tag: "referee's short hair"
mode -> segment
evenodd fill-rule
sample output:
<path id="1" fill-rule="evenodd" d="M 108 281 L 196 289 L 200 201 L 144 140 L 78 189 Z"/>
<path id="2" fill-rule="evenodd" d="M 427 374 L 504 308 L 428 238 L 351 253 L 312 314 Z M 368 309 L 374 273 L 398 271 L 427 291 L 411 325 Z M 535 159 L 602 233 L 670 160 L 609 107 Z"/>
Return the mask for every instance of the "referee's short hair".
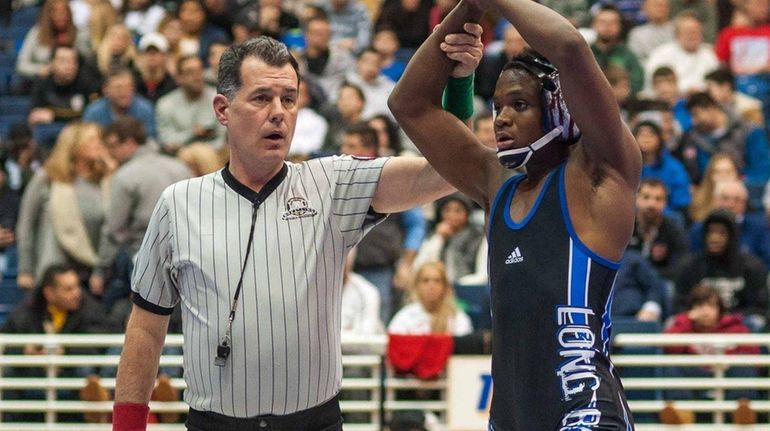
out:
<path id="1" fill-rule="evenodd" d="M 243 60 L 247 57 L 252 56 L 273 67 L 281 67 L 290 63 L 299 78 L 299 67 L 296 60 L 289 51 L 285 44 L 267 36 L 261 36 L 257 38 L 252 38 L 240 44 L 233 45 L 224 52 L 219 64 L 217 92 L 232 100 L 242 84 L 241 67 Z"/>
<path id="2" fill-rule="evenodd" d="M 116 136 L 121 143 L 131 138 L 139 145 L 143 145 L 146 143 L 147 137 L 144 125 L 137 119 L 131 116 L 123 116 L 108 126 L 104 129 L 103 136 L 105 139 L 110 136 Z"/>

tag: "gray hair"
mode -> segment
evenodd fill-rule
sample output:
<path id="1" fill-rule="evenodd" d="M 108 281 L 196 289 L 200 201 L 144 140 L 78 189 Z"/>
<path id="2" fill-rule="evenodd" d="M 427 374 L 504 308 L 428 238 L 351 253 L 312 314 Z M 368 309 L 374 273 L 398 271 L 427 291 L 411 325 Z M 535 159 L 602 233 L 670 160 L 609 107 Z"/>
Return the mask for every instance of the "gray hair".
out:
<path id="1" fill-rule="evenodd" d="M 297 61 L 291 54 L 285 44 L 267 36 L 261 36 L 257 38 L 252 38 L 240 44 L 230 46 L 223 54 L 220 60 L 219 66 L 217 92 L 232 100 L 236 93 L 242 85 L 241 72 L 241 66 L 244 59 L 250 56 L 258 59 L 270 66 L 281 67 L 290 63 L 299 78 L 299 67 Z"/>

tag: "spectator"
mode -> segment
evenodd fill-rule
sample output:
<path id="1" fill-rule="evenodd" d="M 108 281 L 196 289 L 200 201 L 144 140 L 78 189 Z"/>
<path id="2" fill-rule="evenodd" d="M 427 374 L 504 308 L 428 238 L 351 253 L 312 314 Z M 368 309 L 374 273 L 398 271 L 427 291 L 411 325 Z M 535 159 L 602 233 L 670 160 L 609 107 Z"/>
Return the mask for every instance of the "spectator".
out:
<path id="1" fill-rule="evenodd" d="M 636 100 L 634 96 L 631 92 L 630 81 L 630 77 L 627 71 L 621 67 L 613 65 L 609 65 L 603 72 L 609 83 L 616 101 L 619 107 L 624 121 L 628 122 L 629 118 L 629 108 Z"/>
<path id="2" fill-rule="evenodd" d="M 255 2 L 246 0 L 200 0 L 205 16 L 206 23 L 232 37 L 231 30 L 238 14 L 242 11 L 247 10 L 256 12 Z"/>
<path id="3" fill-rule="evenodd" d="M 211 104 L 216 93 L 214 88 L 206 86 L 203 79 L 203 63 L 197 56 L 189 55 L 179 58 L 177 65 L 177 80 L 179 87 L 159 99 L 156 108 L 156 119 L 158 130 L 158 137 L 163 148 L 167 153 L 174 154 L 180 147 L 196 142 L 205 142 L 217 148 L 223 145 L 225 128 L 219 124 L 211 108 Z"/>
<path id="4" fill-rule="evenodd" d="M 33 137 L 32 132 L 27 124 L 23 123 L 18 123 L 11 126 L 8 135 L 8 139 L 4 146 L 6 153 L 6 158 L 4 161 L 4 166 L 7 176 L 7 183 L 9 188 L 21 195 L 29 182 L 40 165 L 38 157 L 38 146 Z"/>
<path id="5" fill-rule="evenodd" d="M 741 174 L 737 163 L 731 155 L 726 153 L 716 153 L 711 158 L 708 163 L 701 182 L 694 189 L 693 198 L 689 213 L 691 222 L 702 222 L 713 208 L 714 189 L 716 184 L 723 181 L 732 180 L 741 180 Z"/>
<path id="6" fill-rule="evenodd" d="M 739 8 L 747 20 L 746 25 L 740 25 L 732 24 L 721 31 L 715 45 L 715 52 L 720 61 L 726 65 L 734 75 L 736 87 L 739 91 L 763 101 L 763 110 L 766 117 L 765 124 L 769 124 L 767 117 L 770 113 L 770 83 L 769 78 L 770 51 L 767 47 L 770 42 L 770 26 L 768 19 L 770 6 L 768 0 L 747 0 L 741 2 Z"/>
<path id="7" fill-rule="evenodd" d="M 282 0 L 261 0 L 259 3 L 259 25 L 263 34 L 274 38 L 280 40 L 291 30 L 300 28 L 300 23 L 298 17 L 293 13 L 283 7 Z"/>
<path id="8" fill-rule="evenodd" d="M 400 42 L 395 32 L 391 29 L 386 27 L 381 27 L 374 35 L 372 43 L 372 47 L 381 55 L 381 73 L 396 83 L 401 76 L 406 68 L 406 63 L 395 57 L 400 48 Z"/>
<path id="9" fill-rule="evenodd" d="M 700 19 L 703 24 L 704 34 L 704 40 L 708 43 L 714 43 L 717 33 L 717 22 L 716 11 L 713 3 L 709 2 L 705 2 L 698 0 L 670 0 L 670 16 L 675 17 L 682 12 L 686 10 L 694 12 Z"/>
<path id="10" fill-rule="evenodd" d="M 331 38 L 333 45 L 355 54 L 359 52 L 370 44 L 372 28 L 368 10 L 366 6 L 363 2 L 356 0 L 331 0 L 321 3 L 328 16 L 331 29 Z"/>
<path id="11" fill-rule="evenodd" d="M 228 38 L 228 35 L 222 30 L 213 25 L 206 22 L 206 12 L 199 0 L 182 0 L 179 4 L 177 17 L 180 25 L 181 35 L 179 42 L 179 55 L 197 55 L 205 62 L 210 44 L 215 41 Z"/>
<path id="12" fill-rule="evenodd" d="M 493 115 L 489 112 L 484 112 L 474 118 L 473 125 L 473 131 L 481 143 L 488 147 L 496 150 L 497 146 L 497 141 L 494 128 L 494 120 Z"/>
<path id="13" fill-rule="evenodd" d="M 231 30 L 234 44 L 240 44 L 251 38 L 261 36 L 263 33 L 260 27 L 260 20 L 259 11 L 255 4 L 242 9 L 235 15 Z"/>
<path id="14" fill-rule="evenodd" d="M 35 282 L 50 265 L 67 263 L 74 266 L 82 278 L 87 278 L 97 261 L 97 249 L 106 211 L 106 198 L 109 194 L 109 179 L 114 163 L 101 142 L 101 134 L 98 125 L 87 123 L 73 123 L 63 129 L 43 169 L 38 170 L 26 189 L 22 198 L 17 235 L 19 253 L 18 286 L 31 290 Z"/>
<path id="15" fill-rule="evenodd" d="M 114 24 L 108 30 L 96 53 L 97 65 L 101 74 L 105 76 L 109 75 L 111 71 L 121 68 L 132 68 L 135 66 L 136 54 L 136 48 L 131 34 L 125 25 L 121 24 Z"/>
<path id="16" fill-rule="evenodd" d="M 98 78 L 81 69 L 78 52 L 74 48 L 67 46 L 58 46 L 53 49 L 53 55 L 50 74 L 44 78 L 37 78 L 33 87 L 32 98 L 32 109 L 27 120 L 31 124 L 45 124 L 55 122 L 64 123 L 81 118 L 85 105 L 99 97 L 99 91 Z"/>
<path id="17" fill-rule="evenodd" d="M 317 16 L 307 22 L 305 31 L 306 47 L 301 59 L 309 75 L 317 81 L 331 101 L 335 101 L 338 95 L 346 73 L 354 68 L 354 60 L 348 51 L 331 44 L 331 29 L 329 19 L 323 16 Z"/>
<path id="18" fill-rule="evenodd" d="M 623 44 L 622 33 L 622 17 L 620 11 L 612 5 L 602 5 L 593 18 L 592 27 L 596 33 L 598 39 L 590 46 L 598 64 L 605 69 L 611 64 L 617 65 L 626 69 L 629 73 L 633 93 L 637 93 L 642 89 L 644 82 L 644 72 L 636 56 Z"/>
<path id="19" fill-rule="evenodd" d="M 673 69 L 667 66 L 661 66 L 654 71 L 651 78 L 652 88 L 656 98 L 666 102 L 670 108 L 674 118 L 679 126 L 679 129 L 686 132 L 692 127 L 692 119 L 686 107 L 686 101 L 679 90 L 677 74 Z"/>
<path id="20" fill-rule="evenodd" d="M 470 318 L 465 312 L 457 308 L 455 301 L 454 291 L 443 264 L 439 262 L 427 262 L 416 269 L 412 291 L 413 302 L 400 309 L 390 322 L 387 329 L 389 333 L 417 335 L 444 334 L 459 336 L 470 334 L 473 330 Z"/>
<path id="21" fill-rule="evenodd" d="M 219 154 L 209 145 L 202 143 L 194 143 L 180 148 L 175 157 L 186 164 L 193 177 L 203 176 L 221 169 L 225 165 Z"/>
<path id="22" fill-rule="evenodd" d="M 529 46 L 518 31 L 510 24 L 505 27 L 503 34 L 503 47 L 501 51 L 497 53 L 485 53 L 475 75 L 475 93 L 486 101 L 490 101 L 493 95 L 495 88 L 495 84 L 504 66 L 516 55 L 522 52 L 525 48 Z"/>
<path id="23" fill-rule="evenodd" d="M 685 266 L 677 283 L 677 295 L 680 306 L 684 306 L 691 291 L 699 284 L 703 283 L 717 289 L 728 311 L 742 313 L 746 319 L 746 323 L 755 331 L 764 327 L 767 314 L 767 271 L 761 260 L 740 250 L 738 233 L 733 214 L 725 210 L 717 210 L 709 214 L 703 224 L 702 234 L 705 250 L 695 254 Z"/>
<path id="24" fill-rule="evenodd" d="M 169 47 L 167 39 L 161 33 L 148 33 L 141 38 L 138 48 L 139 52 L 136 67 L 133 72 L 138 94 L 150 100 L 153 104 L 157 102 L 159 98 L 167 94 L 175 89 L 177 85 L 174 79 L 169 72 L 167 65 L 168 60 L 167 55 Z"/>
<path id="25" fill-rule="evenodd" d="M 429 18 L 430 12 L 434 2 L 431 0 L 385 0 L 382 4 L 379 16 L 375 24 L 375 30 L 385 27 L 392 29 L 398 37 L 401 48 L 410 53 L 417 49 L 427 38 L 430 34 Z M 409 60 L 407 55 L 405 61 Z"/>
<path id="26" fill-rule="evenodd" d="M 675 281 L 679 275 L 688 255 L 688 246 L 683 225 L 674 218 L 664 212 L 667 200 L 667 191 L 665 185 L 659 180 L 650 178 L 642 180 L 636 199 L 637 214 L 633 235 L 629 242 L 628 248 L 637 251 L 652 264 L 656 271 L 667 280 Z"/>
<path id="27" fill-rule="evenodd" d="M 112 328 L 101 305 L 89 295 L 83 293 L 76 270 L 66 265 L 56 264 L 46 268 L 41 281 L 26 301 L 18 306 L 7 319 L 0 332 L 10 334 L 91 334 L 111 332 Z M 6 353 L 33 356 L 47 354 L 82 354 L 95 355 L 100 353 L 98 348 L 89 347 L 69 348 L 65 350 L 34 344 L 28 344 L 21 348 L 7 348 Z M 5 368 L 3 377 L 45 377 L 46 370 L 37 366 L 27 368 Z M 4 393 L 4 398 L 27 400 L 46 397 L 41 391 L 21 389 Z M 59 377 L 84 377 L 94 371 L 89 367 L 64 367 L 55 372 Z M 73 394 L 59 393 L 57 398 L 74 398 Z M 21 414 L 15 419 L 28 421 L 27 415 Z M 82 417 L 76 419 L 77 423 L 83 421 Z"/>
<path id="28" fill-rule="evenodd" d="M 390 115 L 380 114 L 370 118 L 367 123 L 377 132 L 378 140 L 378 152 L 380 156 L 403 156 L 416 155 L 414 152 L 404 148 L 403 140 L 407 139 L 398 125 Z"/>
<path id="29" fill-rule="evenodd" d="M 45 77 L 49 74 L 53 48 L 59 45 L 71 46 L 83 50 L 86 43 L 83 37 L 79 35 L 72 19 L 72 14 L 67 0 L 46 0 L 38 17 L 37 22 L 26 35 L 17 58 L 16 70 L 19 75 L 30 83 L 36 77 Z"/>
<path id="30" fill-rule="evenodd" d="M 351 251 L 348 255 L 344 269 L 341 306 L 342 335 L 351 334 L 359 336 L 377 335 L 384 333 L 384 326 L 380 318 L 380 297 L 377 288 L 362 276 L 352 271 L 352 267 L 355 260 L 355 252 Z"/>
<path id="31" fill-rule="evenodd" d="M 740 180 L 727 180 L 716 183 L 713 190 L 714 194 L 712 209 L 729 210 L 735 217 L 738 232 L 741 251 L 759 258 L 767 265 L 770 265 L 770 226 L 762 213 L 747 213 L 747 204 L 748 194 L 745 186 Z M 691 227 L 690 234 L 691 246 L 693 251 L 700 251 L 704 248 L 702 223 L 696 223 Z"/>
<path id="32" fill-rule="evenodd" d="M 542 4 L 554 10 L 569 20 L 572 25 L 579 28 L 589 24 L 589 2 L 586 0 L 541 0 L 541 4 Z"/>
<path id="33" fill-rule="evenodd" d="M 706 284 L 701 284 L 693 288 L 688 296 L 686 311 L 674 316 L 672 323 L 663 331 L 668 334 L 696 334 L 700 333 L 715 334 L 748 334 L 751 330 L 743 323 L 742 315 L 730 313 L 727 308 L 722 294 L 715 288 Z M 733 346 L 722 350 L 713 345 L 694 344 L 687 346 L 670 346 L 663 348 L 667 354 L 715 354 L 719 353 L 760 355 L 760 349 L 756 346 Z M 666 374 L 670 377 L 680 378 L 693 377 L 714 377 L 714 369 L 702 367 L 666 367 Z M 729 367 L 724 375 L 729 378 L 739 377 L 748 378 L 756 378 L 760 375 L 755 367 Z M 666 399 L 703 399 L 708 397 L 703 391 L 681 390 L 667 391 Z M 758 395 L 755 390 L 729 391 L 726 396 L 730 399 L 745 397 L 756 400 Z"/>
<path id="34" fill-rule="evenodd" d="M 672 156 L 664 146 L 662 131 L 653 121 L 643 121 L 634 126 L 633 133 L 639 145 L 643 158 L 642 178 L 658 178 L 665 184 L 668 191 L 668 210 L 684 212 L 690 203 L 691 199 L 690 190 L 690 180 L 682 163 Z"/>
<path id="35" fill-rule="evenodd" d="M 628 124 L 633 125 L 641 121 L 653 121 L 661 128 L 666 148 L 670 151 L 675 151 L 679 144 L 682 132 L 681 127 L 676 120 L 670 104 L 666 101 L 659 99 L 631 99 L 627 105 L 628 111 Z"/>
<path id="36" fill-rule="evenodd" d="M 349 83 L 343 83 L 339 88 L 339 95 L 334 106 L 328 106 L 324 108 L 322 113 L 327 120 L 329 125 L 329 129 L 326 136 L 323 147 L 325 151 L 336 152 L 340 148 L 342 141 L 342 137 L 345 129 L 363 120 L 363 111 L 366 101 L 364 94 L 360 87 Z"/>
<path id="37" fill-rule="evenodd" d="M 375 227 L 358 244 L 353 269 L 377 288 L 381 304 L 378 311 L 380 317 L 383 322 L 389 321 L 400 302 L 397 293 L 407 288 L 415 255 L 425 235 L 425 221 L 419 208 L 414 208 L 409 210 L 393 214 Z M 341 148 L 341 153 L 362 157 L 376 157 L 380 155 L 377 132 L 366 123 L 357 123 L 346 130 Z"/>
<path id="38" fill-rule="evenodd" d="M 128 117 L 117 121 L 106 128 L 104 134 L 104 142 L 111 155 L 117 160 L 120 166 L 113 177 L 109 211 L 103 226 L 102 234 L 98 246 L 98 261 L 94 273 L 89 282 L 90 291 L 96 295 L 105 295 L 104 301 L 109 304 L 129 294 L 128 280 L 132 266 L 132 257 L 138 250 L 141 244 L 155 205 L 163 190 L 173 183 L 190 177 L 191 173 L 183 163 L 170 157 L 158 154 L 146 146 L 147 136 L 142 125 L 138 120 Z M 106 293 L 104 281 L 114 265 L 115 282 Z M 121 260 L 116 264 L 120 254 Z M 118 264 L 124 265 L 117 269 Z"/>
<path id="39" fill-rule="evenodd" d="M 712 98 L 721 105 L 728 115 L 735 118 L 739 118 L 751 124 L 761 127 L 764 125 L 764 118 L 763 114 L 762 101 L 735 90 L 734 78 L 731 72 L 724 68 L 720 68 L 708 73 L 705 77 L 707 91 Z"/>
<path id="40" fill-rule="evenodd" d="M 705 89 L 705 75 L 718 67 L 719 62 L 711 46 L 703 42 L 703 26 L 697 15 L 690 11 L 685 11 L 675 17 L 674 21 L 676 32 L 676 40 L 660 45 L 651 52 L 645 66 L 645 72 L 647 76 L 651 76 L 653 72 L 662 66 L 667 66 L 676 72 L 679 94 L 688 94 Z"/>
<path id="41" fill-rule="evenodd" d="M 652 51 L 658 47 L 674 40 L 674 26 L 669 17 L 669 0 L 645 0 L 643 7 L 644 12 L 647 19 L 647 23 L 635 27 L 630 30 L 628 37 L 628 47 L 636 56 L 641 63 L 645 64 Z"/>
<path id="42" fill-rule="evenodd" d="M 90 296 L 84 293 L 80 285 L 77 272 L 71 266 L 56 264 L 45 268 L 41 281 L 27 302 L 16 308 L 8 318 L 0 332 L 18 334 L 56 334 L 60 333 L 75 334 L 102 333 L 109 332 L 110 328 L 106 323 L 107 317 L 101 305 Z M 26 345 L 22 351 L 27 355 L 38 355 L 46 352 L 46 347 L 39 345 Z M 43 369 L 37 368 L 35 370 L 43 373 Z"/>
<path id="43" fill-rule="evenodd" d="M 382 73 L 381 74 L 382 59 L 379 53 L 371 48 L 366 48 L 361 51 L 356 62 L 356 66 L 355 70 L 348 73 L 346 77 L 347 82 L 354 84 L 360 87 L 364 93 L 364 98 L 366 101 L 362 115 L 365 119 L 378 114 L 385 114 L 390 115 L 390 111 L 387 106 L 387 99 L 396 84 Z"/>
<path id="44" fill-rule="evenodd" d="M 429 16 L 429 28 L 433 29 L 439 25 L 449 13 L 459 2 L 459 0 L 436 0 L 431 10 Z"/>
<path id="45" fill-rule="evenodd" d="M 209 48 L 207 62 L 208 65 L 204 71 L 204 79 L 206 84 L 216 88 L 218 81 L 218 71 L 220 59 L 225 50 L 230 46 L 230 42 L 223 40 L 212 42 Z"/>
<path id="46" fill-rule="evenodd" d="M 121 9 L 121 15 L 124 17 L 123 22 L 130 32 L 138 38 L 157 31 L 161 21 L 166 17 L 166 10 L 154 0 L 124 0 Z"/>
<path id="47" fill-rule="evenodd" d="M 128 69 L 118 69 L 113 71 L 107 76 L 103 89 L 104 97 L 97 99 L 87 106 L 83 114 L 82 120 L 96 122 L 102 126 L 106 126 L 125 116 L 130 116 L 139 120 L 151 136 L 156 137 L 154 110 L 152 103 L 143 97 L 135 94 L 135 84 L 132 72 Z"/>
<path id="48" fill-rule="evenodd" d="M 297 124 L 293 141 L 288 154 L 292 158 L 296 160 L 304 160 L 321 150 L 328 132 L 329 125 L 326 119 L 318 113 L 317 109 L 320 104 L 317 94 L 314 96 L 313 89 L 318 87 L 308 78 L 304 77 L 300 79 L 300 83 L 297 102 L 299 107 Z"/>
<path id="49" fill-rule="evenodd" d="M 738 119 L 730 118 L 721 106 L 706 93 L 695 93 L 687 100 L 687 108 L 692 116 L 694 128 L 683 136 L 679 151 L 679 155 L 694 182 L 699 183 L 710 157 L 717 152 L 725 152 L 734 157 L 745 176 L 745 182 L 749 188 L 763 187 L 770 177 L 770 146 L 765 132 Z"/>
<path id="50" fill-rule="evenodd" d="M 433 233 L 423 242 L 414 260 L 414 266 L 418 267 L 427 262 L 434 261 L 441 261 L 445 266 L 448 279 L 453 283 L 463 276 L 476 273 L 485 269 L 478 266 L 477 257 L 480 247 L 486 248 L 483 232 L 470 222 L 470 217 L 472 205 L 469 199 L 458 193 L 456 193 L 438 201 L 436 213 L 438 216 Z"/>
<path id="51" fill-rule="evenodd" d="M 117 12 L 109 0 L 71 0 L 69 3 L 73 18 L 74 23 L 78 30 L 79 34 L 87 35 L 85 46 L 81 53 L 89 59 L 95 55 L 109 28 L 118 22 L 118 16 Z"/>
<path id="52" fill-rule="evenodd" d="M 639 321 L 658 322 L 665 316 L 664 312 L 666 303 L 666 287 L 665 282 L 645 258 L 635 250 L 628 250 L 624 255 L 616 277 L 615 288 L 611 311 L 613 319 L 619 317 L 631 318 Z"/>
<path id="53" fill-rule="evenodd" d="M 8 267 L 7 256 L 7 250 L 16 243 L 16 226 L 20 204 L 19 199 L 19 194 L 10 188 L 8 184 L 4 157 L 0 157 L 0 277 L 4 278 L 6 276 Z"/>
<path id="54" fill-rule="evenodd" d="M 167 62 L 167 69 L 173 78 L 176 74 L 176 62 L 181 55 L 182 28 L 180 20 L 174 16 L 168 15 L 160 22 L 158 32 L 165 37 L 168 43 Z"/>

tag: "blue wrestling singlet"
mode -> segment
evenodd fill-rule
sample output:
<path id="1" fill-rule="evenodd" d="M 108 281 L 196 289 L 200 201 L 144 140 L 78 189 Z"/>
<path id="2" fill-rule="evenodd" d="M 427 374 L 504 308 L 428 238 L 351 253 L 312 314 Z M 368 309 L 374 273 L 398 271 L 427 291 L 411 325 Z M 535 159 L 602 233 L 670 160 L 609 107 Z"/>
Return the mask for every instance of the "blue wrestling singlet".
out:
<path id="1" fill-rule="evenodd" d="M 609 359 L 610 315 L 613 287 L 619 263 L 601 257 L 589 250 L 577 237 L 568 213 L 564 180 L 565 164 L 547 177 L 534 206 L 519 224 L 510 218 L 510 205 L 517 186 L 526 177 L 522 175 L 511 178 L 502 185 L 493 204 L 489 221 L 489 261 L 492 302 L 493 337 L 492 376 L 494 382 L 489 429 L 496 431 L 559 431 L 634 430 L 633 423 L 618 375 Z"/>

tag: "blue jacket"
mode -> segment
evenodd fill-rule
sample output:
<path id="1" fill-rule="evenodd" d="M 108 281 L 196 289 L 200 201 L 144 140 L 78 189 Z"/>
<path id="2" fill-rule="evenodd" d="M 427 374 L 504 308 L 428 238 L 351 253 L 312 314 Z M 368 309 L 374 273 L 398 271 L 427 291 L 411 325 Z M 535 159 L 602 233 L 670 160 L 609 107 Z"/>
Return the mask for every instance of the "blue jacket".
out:
<path id="1" fill-rule="evenodd" d="M 663 151 L 660 158 L 657 163 L 643 165 L 641 179 L 652 178 L 658 178 L 665 184 L 668 190 L 668 210 L 683 210 L 690 204 L 691 198 L 690 188 L 691 182 L 684 165 L 667 151 Z"/>
<path id="2" fill-rule="evenodd" d="M 144 125 L 148 136 L 156 137 L 154 108 L 151 102 L 143 97 L 135 95 L 133 100 L 128 110 L 128 114 L 138 120 Z M 82 118 L 85 121 L 95 122 L 103 126 L 111 125 L 116 119 L 113 115 L 109 102 L 106 97 L 102 97 L 89 104 L 84 111 Z"/>

